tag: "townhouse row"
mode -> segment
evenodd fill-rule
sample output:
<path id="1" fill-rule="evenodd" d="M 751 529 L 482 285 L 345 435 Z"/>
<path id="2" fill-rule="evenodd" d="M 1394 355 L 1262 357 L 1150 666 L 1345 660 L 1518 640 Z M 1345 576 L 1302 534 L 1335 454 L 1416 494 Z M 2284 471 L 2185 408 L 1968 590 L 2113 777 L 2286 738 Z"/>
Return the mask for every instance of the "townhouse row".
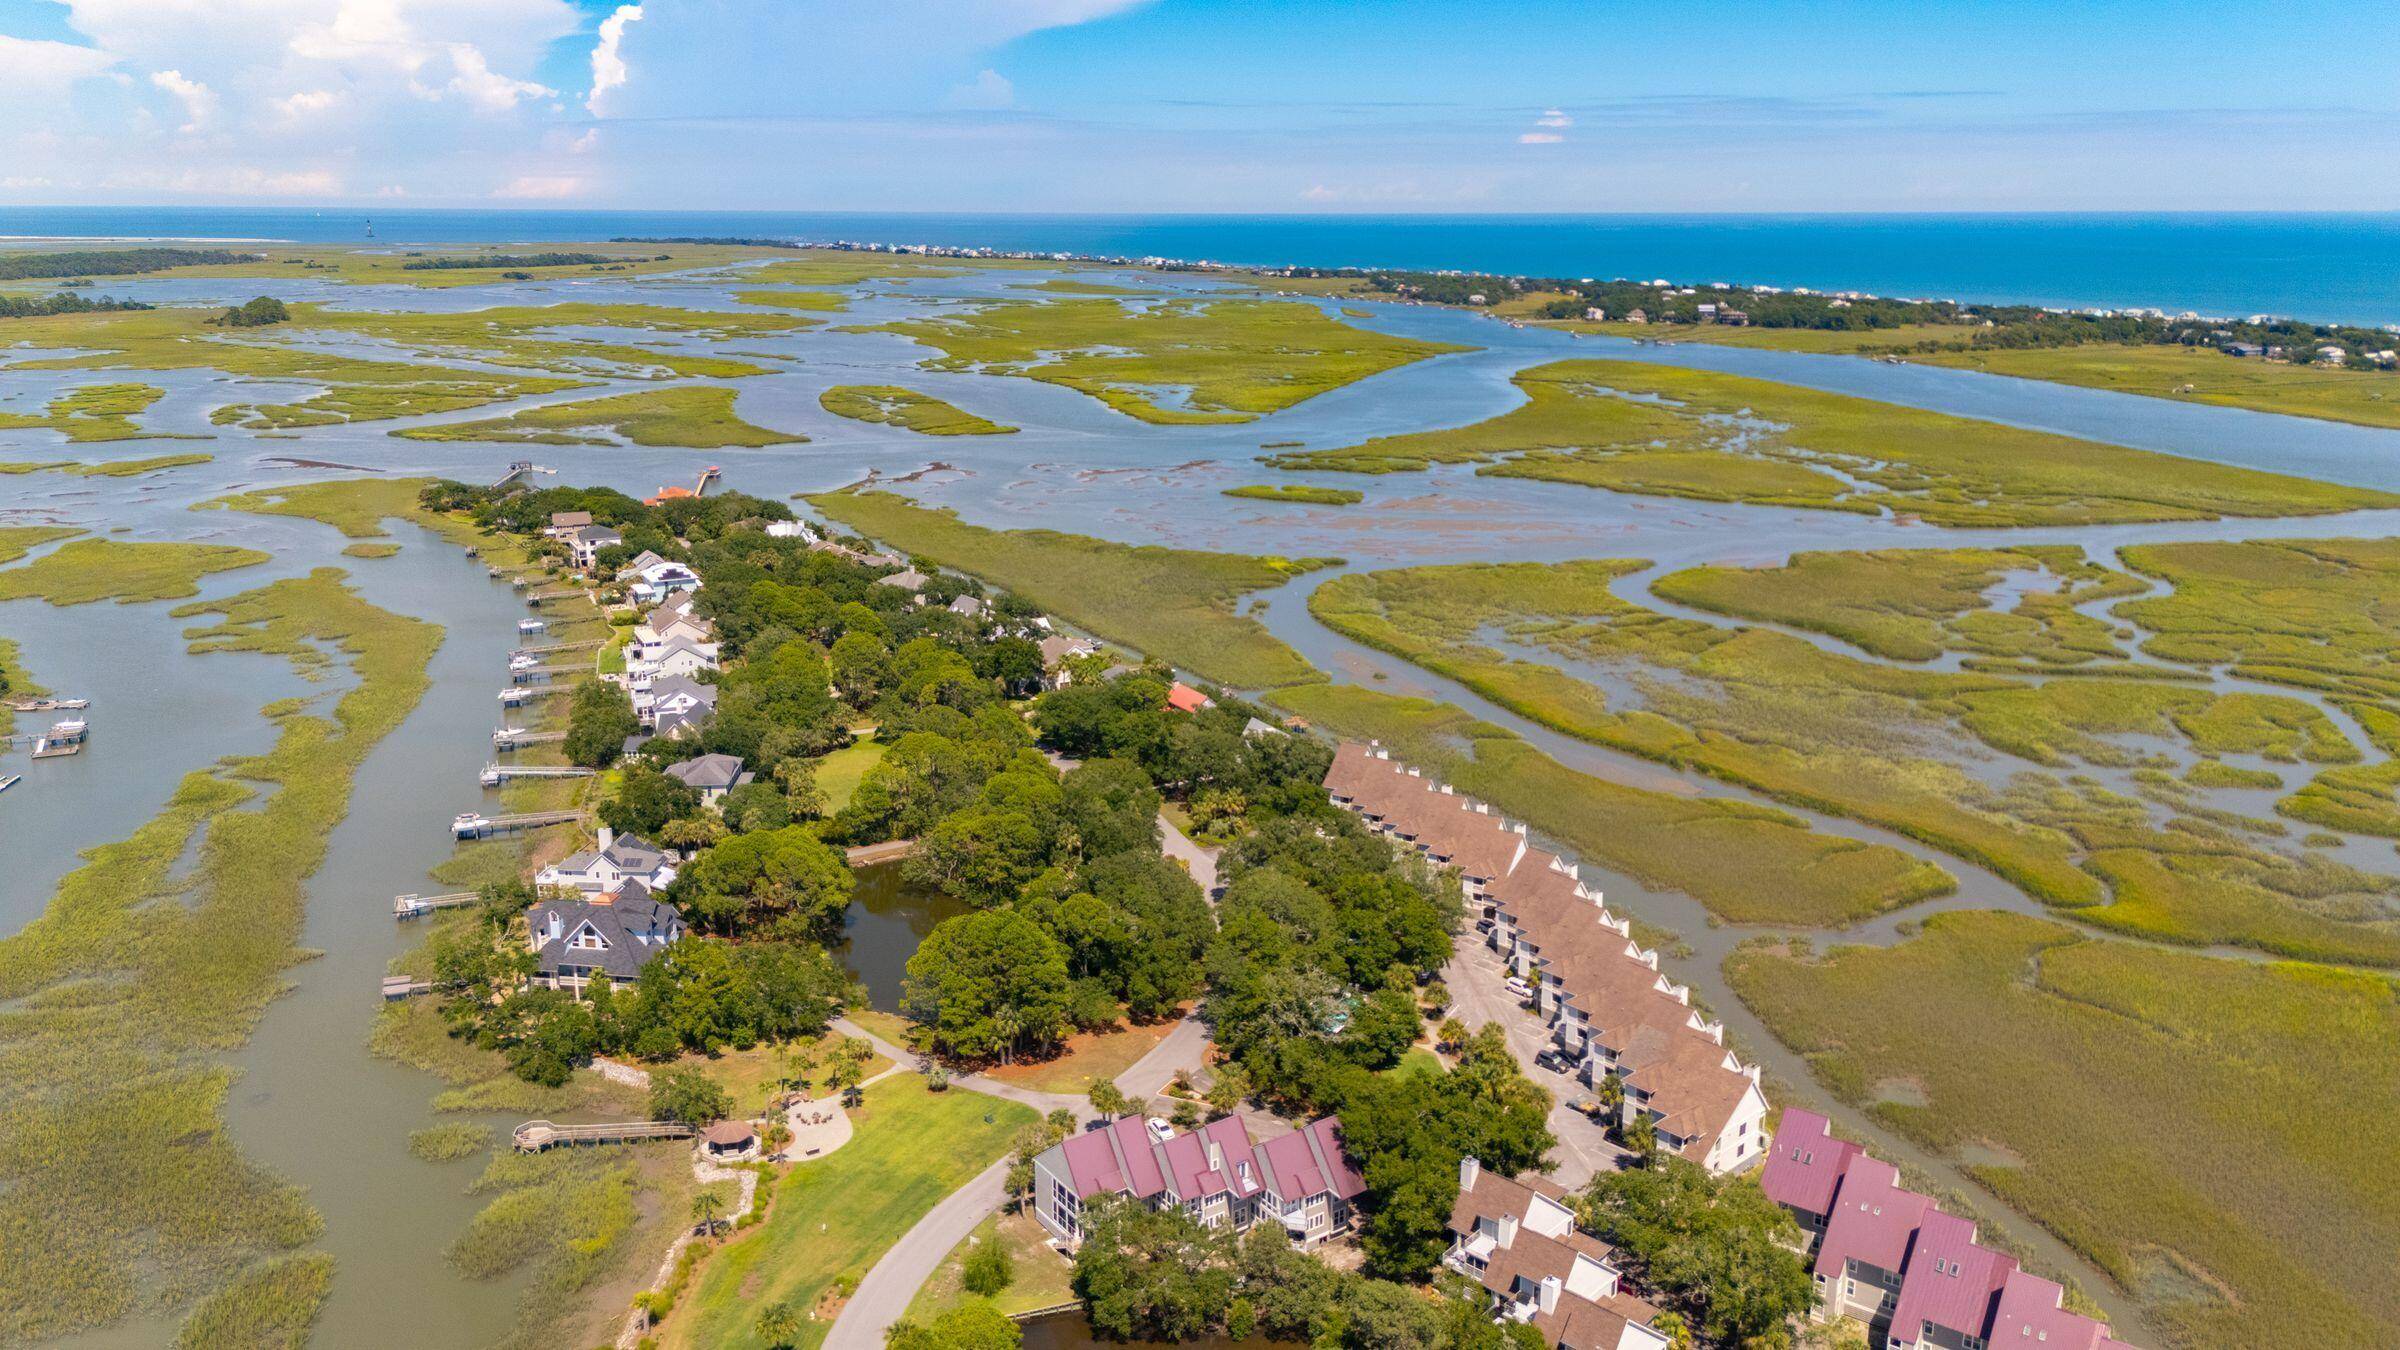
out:
<path id="1" fill-rule="evenodd" d="M 1530 1325 L 1561 1350 L 1667 1350 L 1673 1339 L 1655 1325 L 1659 1309 L 1627 1290 L 1613 1246 L 1577 1228 L 1572 1197 L 1549 1180 L 1529 1175 L 1514 1180 L 1488 1172 L 1471 1156 L 1460 1164 L 1460 1192 L 1447 1227 L 1452 1239 L 1442 1261 L 1487 1290 L 1495 1317 Z"/>
<path id="2" fill-rule="evenodd" d="M 1366 1183 L 1340 1142 L 1338 1119 L 1326 1116 L 1264 1143 L 1254 1143 L 1242 1118 L 1230 1115 L 1180 1134 L 1135 1114 L 1092 1125 L 1034 1158 L 1034 1213 L 1063 1249 L 1074 1250 L 1084 1240 L 1084 1208 L 1097 1197 L 1113 1194 L 1161 1209 L 1176 1208 L 1205 1225 L 1244 1231 L 1261 1222 L 1280 1223 L 1296 1244 L 1310 1245 L 1351 1230 Z"/>
<path id="3" fill-rule="evenodd" d="M 1754 1166 L 1766 1155 L 1768 1105 L 1756 1066 L 1744 1064 L 1724 1043 L 1724 1028 L 1691 1005 L 1690 991 L 1661 972 L 1658 955 L 1632 939 L 1630 921 L 1609 913 L 1599 891 L 1581 882 L 1576 865 L 1531 844 L 1526 830 L 1371 744 L 1343 743 L 1324 781 L 1330 797 L 1383 833 L 1458 871 L 1471 915 L 1548 1025 L 1559 1054 L 1576 1080 L 1596 1088 L 1613 1076 L 1622 1088 L 1621 1124 L 1648 1119 L 1661 1149 L 1723 1174 Z"/>
<path id="4" fill-rule="evenodd" d="M 1819 1297 L 1818 1318 L 1849 1317 L 1868 1324 L 1876 1350 L 2132 1350 L 2105 1323 L 2066 1309 L 2061 1286 L 2020 1269 L 2014 1258 L 1978 1244 L 1973 1222 L 1942 1212 L 1932 1199 L 1901 1187 L 1896 1168 L 1831 1135 L 1825 1116 L 1787 1108 L 1759 1181 L 1764 1192 L 1798 1219 Z"/>

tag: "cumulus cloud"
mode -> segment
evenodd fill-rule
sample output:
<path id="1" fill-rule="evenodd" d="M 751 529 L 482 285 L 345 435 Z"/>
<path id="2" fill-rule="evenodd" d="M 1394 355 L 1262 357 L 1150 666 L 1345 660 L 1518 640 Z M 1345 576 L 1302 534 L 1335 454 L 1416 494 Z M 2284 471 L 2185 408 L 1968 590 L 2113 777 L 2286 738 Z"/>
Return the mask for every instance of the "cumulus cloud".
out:
<path id="1" fill-rule="evenodd" d="M 184 109 L 185 122 L 178 130 L 187 133 L 200 131 L 216 110 L 216 95 L 205 85 L 186 77 L 177 70 L 168 69 L 154 72 L 150 78 L 152 84 L 178 101 Z"/>
<path id="2" fill-rule="evenodd" d="M 471 43 L 449 44 L 448 55 L 453 74 L 445 88 L 447 92 L 458 95 L 477 108 L 492 112 L 507 111 L 523 100 L 556 95 L 556 91 L 534 82 L 516 79 L 493 70 L 480 50 Z"/>
<path id="3" fill-rule="evenodd" d="M 584 106 L 593 117 L 602 115 L 605 95 L 627 83 L 630 72 L 622 53 L 626 27 L 644 17 L 641 4 L 622 4 L 599 25 L 597 40 L 591 54 L 591 87 Z"/>
<path id="4" fill-rule="evenodd" d="M 296 120 L 328 111 L 342 102 L 342 95 L 335 91 L 323 89 L 311 89 L 297 92 L 273 101 L 273 107 L 281 117 L 288 120 Z"/>
<path id="5" fill-rule="evenodd" d="M 993 111 L 1013 107 L 1015 94 L 1013 83 L 993 69 L 985 68 L 972 80 L 953 87 L 947 101 L 951 107 Z"/>
<path id="6" fill-rule="evenodd" d="M 57 41 L 33 40 L 0 35 L 0 102 L 5 102 L 11 94 L 52 97 L 76 80 L 99 74 L 114 64 L 112 57 L 104 50 Z"/>

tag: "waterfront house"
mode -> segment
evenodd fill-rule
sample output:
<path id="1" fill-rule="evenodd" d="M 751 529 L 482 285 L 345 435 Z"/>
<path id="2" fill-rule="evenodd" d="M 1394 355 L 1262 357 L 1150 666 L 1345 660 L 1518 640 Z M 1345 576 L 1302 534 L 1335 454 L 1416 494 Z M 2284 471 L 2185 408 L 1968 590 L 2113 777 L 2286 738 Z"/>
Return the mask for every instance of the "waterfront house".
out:
<path id="1" fill-rule="evenodd" d="M 695 734 L 713 718 L 718 693 L 714 686 L 701 684 L 688 676 L 672 675 L 655 679 L 648 690 L 636 692 L 635 701 L 637 716 L 657 734 L 672 737 Z"/>
<path id="2" fill-rule="evenodd" d="M 797 538 L 812 544 L 816 542 L 818 537 L 812 528 L 804 522 L 792 520 L 770 522 L 765 528 L 765 533 L 771 538 Z"/>
<path id="3" fill-rule="evenodd" d="M 568 532 L 561 536 L 568 546 L 573 563 L 577 568 L 588 570 L 595 565 L 598 551 L 623 545 L 623 537 L 618 531 L 604 526 L 587 525 Z"/>
<path id="4" fill-rule="evenodd" d="M 674 676 L 696 677 L 701 671 L 718 671 L 719 643 L 696 641 L 681 632 L 657 645 L 640 648 L 638 656 L 629 651 L 626 662 L 626 674 L 637 684 Z"/>
<path id="5" fill-rule="evenodd" d="M 1934 1200 L 1899 1187 L 1896 1170 L 1849 1142 L 1835 1139 L 1824 1116 L 1794 1107 L 1786 1111 L 1759 1181 L 1763 1191 L 1797 1220 L 1818 1293 L 1815 1318 L 1847 1317 L 1868 1323 L 1876 1350 L 2058 1350 L 2131 1350 L 2104 1323 L 2064 1310 L 2061 1287 L 2020 1270 L 2014 1258 L 1980 1245 L 1972 1222 L 1942 1212 Z"/>
<path id="6" fill-rule="evenodd" d="M 979 618 L 989 609 L 987 603 L 979 597 L 968 595 L 959 595 L 947 607 L 950 612 L 971 620 Z"/>
<path id="7" fill-rule="evenodd" d="M 1442 1262 L 1487 1290 L 1494 1318 L 1531 1325 L 1548 1344 L 1575 1350 L 1663 1350 L 1672 1343 L 1654 1324 L 1659 1310 L 1625 1290 L 1614 1247 L 1576 1228 L 1571 1198 L 1564 1189 L 1543 1178 L 1508 1179 L 1486 1171 L 1471 1156 L 1460 1162 L 1460 1188 L 1448 1225 L 1452 1240 Z"/>
<path id="8" fill-rule="evenodd" d="M 1100 649 L 1098 644 L 1086 639 L 1054 635 L 1040 639 L 1038 644 L 1045 673 L 1044 688 L 1061 689 L 1072 683 L 1072 677 L 1066 666 L 1068 660 L 1096 655 Z"/>
<path id="9" fill-rule="evenodd" d="M 703 584 L 697 574 L 681 563 L 656 558 L 646 552 L 642 557 L 654 559 L 646 564 L 639 560 L 618 572 L 617 579 L 627 584 L 627 596 L 638 606 L 651 606 L 679 592 L 697 591 Z"/>
<path id="10" fill-rule="evenodd" d="M 1166 702 L 1169 709 L 1180 712 L 1194 713 L 1214 706 L 1214 701 L 1209 696 L 1197 689 L 1178 681 L 1171 684 L 1166 697 Z"/>
<path id="11" fill-rule="evenodd" d="M 878 578 L 874 584 L 892 587 L 903 590 L 913 595 L 918 594 L 930 580 L 928 576 L 912 567 Z"/>
<path id="12" fill-rule="evenodd" d="M 535 904 L 527 910 L 529 945 L 535 956 L 534 985 L 580 993 L 600 980 L 620 986 L 636 981 L 647 962 L 685 935 L 679 912 L 652 896 L 651 889 L 639 880 L 626 879 L 611 889 L 571 900 L 553 899 Z"/>
<path id="13" fill-rule="evenodd" d="M 1097 1196 L 1116 1195 L 1160 1209 L 1175 1207 L 1204 1225 L 1244 1231 L 1257 1222 L 1281 1222 L 1297 1242 L 1315 1242 L 1348 1230 L 1365 1183 L 1339 1144 L 1338 1123 L 1326 1117 L 1264 1144 L 1254 1144 L 1240 1116 L 1223 1117 L 1191 1131 L 1154 1137 L 1145 1118 L 1129 1114 L 1062 1141 L 1034 1158 L 1034 1208 L 1037 1219 L 1061 1247 L 1071 1250 L 1084 1240 L 1084 1210 Z"/>
<path id="14" fill-rule="evenodd" d="M 1361 816 L 1371 827 L 1453 871 L 1489 945 L 1533 992 L 1533 1003 L 1578 1079 L 1596 1087 L 1614 1074 L 1625 1088 L 1620 1122 L 1649 1121 L 1660 1148 L 1722 1174 L 1760 1163 L 1769 1143 L 1763 1124 L 1770 1109 L 1755 1066 L 1745 1065 L 1723 1045 L 1723 1028 L 1692 1009 L 1688 990 L 1660 973 L 1658 954 L 1632 941 L 1630 922 L 1609 914 L 1600 893 L 1580 881 L 1575 865 L 1530 844 L 1526 830 L 1370 745 L 1340 744 L 1324 781 L 1330 799 Z"/>
<path id="15" fill-rule="evenodd" d="M 626 882 L 636 882 L 652 891 L 663 889 L 674 880 L 675 870 L 661 850 L 635 835 L 618 835 L 604 825 L 599 829 L 595 848 L 574 853 L 542 869 L 534 878 L 538 888 L 569 888 L 591 896 L 615 892 Z"/>
<path id="16" fill-rule="evenodd" d="M 590 512 L 583 511 L 553 512 L 549 518 L 549 523 L 542 533 L 549 537 L 562 537 L 577 530 L 594 524 L 594 518 Z"/>
<path id="17" fill-rule="evenodd" d="M 742 760 L 736 756 L 712 753 L 703 755 L 668 766 L 664 771 L 667 776 L 694 788 L 700 793 L 703 804 L 715 809 L 732 788 L 752 782 L 755 775 L 744 769 Z"/>

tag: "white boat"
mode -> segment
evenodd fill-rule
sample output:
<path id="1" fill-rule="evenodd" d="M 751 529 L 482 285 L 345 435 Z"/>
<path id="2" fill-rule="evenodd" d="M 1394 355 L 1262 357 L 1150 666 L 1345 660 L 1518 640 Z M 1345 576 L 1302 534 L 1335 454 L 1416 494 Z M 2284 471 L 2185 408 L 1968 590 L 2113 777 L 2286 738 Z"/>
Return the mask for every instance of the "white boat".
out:
<path id="1" fill-rule="evenodd" d="M 536 658 L 531 656 L 517 656 L 510 660 L 508 668 L 512 671 L 532 669 L 540 664 Z"/>
<path id="2" fill-rule="evenodd" d="M 5 791 L 20 781 L 21 775 L 12 774 L 0 778 L 0 793 Z"/>
<path id="3" fill-rule="evenodd" d="M 454 837 L 463 838 L 477 837 L 490 827 L 491 823 L 488 817 L 476 812 L 464 812 L 454 817 L 453 828 Z"/>
<path id="4" fill-rule="evenodd" d="M 52 742 L 62 744 L 80 741 L 85 737 L 88 729 L 88 723 L 82 719 L 65 719 L 53 724 L 46 739 Z"/>
<path id="5" fill-rule="evenodd" d="M 545 632 L 546 624 L 543 620 L 535 619 L 524 619 L 517 622 L 517 631 L 521 634 L 533 634 Z"/>
<path id="6" fill-rule="evenodd" d="M 495 730 L 492 738 L 495 745 L 507 744 L 526 734 L 526 729 L 519 727 L 503 727 Z"/>

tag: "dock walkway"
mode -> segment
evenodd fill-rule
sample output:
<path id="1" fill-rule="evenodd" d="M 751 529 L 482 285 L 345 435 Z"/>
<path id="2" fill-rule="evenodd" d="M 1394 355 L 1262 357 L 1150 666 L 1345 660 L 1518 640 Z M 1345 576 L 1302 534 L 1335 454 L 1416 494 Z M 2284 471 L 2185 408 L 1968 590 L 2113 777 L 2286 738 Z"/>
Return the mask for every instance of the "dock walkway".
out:
<path id="1" fill-rule="evenodd" d="M 486 787 L 496 787 L 507 781 L 522 779 L 558 779 L 581 778 L 596 776 L 597 770 L 578 766 L 558 765 L 507 765 L 495 763 L 486 766 L 479 776 L 479 782 Z"/>
<path id="2" fill-rule="evenodd" d="M 549 825 L 581 822 L 590 818 L 591 813 L 583 810 L 553 810 L 488 816 L 469 812 L 453 822 L 454 837 L 465 839 L 477 839 L 502 835 L 520 830 L 541 828 Z"/>
<path id="3" fill-rule="evenodd" d="M 520 1152 L 541 1152 L 551 1147 L 587 1144 L 612 1144 L 657 1139 L 689 1139 L 697 1133 L 690 1125 L 671 1121 L 641 1121 L 562 1126 L 546 1120 L 533 1120 L 517 1126 L 512 1135 L 514 1147 Z"/>

